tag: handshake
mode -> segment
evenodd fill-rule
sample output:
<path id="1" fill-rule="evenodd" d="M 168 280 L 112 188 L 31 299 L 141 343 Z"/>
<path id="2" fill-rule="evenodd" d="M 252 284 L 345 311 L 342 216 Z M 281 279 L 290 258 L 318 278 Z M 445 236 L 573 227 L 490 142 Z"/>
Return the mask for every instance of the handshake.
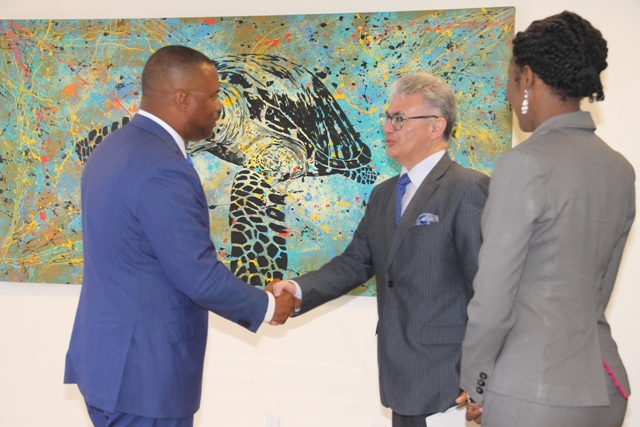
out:
<path id="1" fill-rule="evenodd" d="M 294 317 L 296 310 L 300 309 L 302 303 L 301 300 L 295 297 L 297 289 L 295 285 L 288 281 L 283 281 L 279 279 L 275 279 L 266 285 L 265 291 L 272 293 L 275 297 L 276 305 L 270 325 L 281 325 L 285 323 L 289 317 Z"/>

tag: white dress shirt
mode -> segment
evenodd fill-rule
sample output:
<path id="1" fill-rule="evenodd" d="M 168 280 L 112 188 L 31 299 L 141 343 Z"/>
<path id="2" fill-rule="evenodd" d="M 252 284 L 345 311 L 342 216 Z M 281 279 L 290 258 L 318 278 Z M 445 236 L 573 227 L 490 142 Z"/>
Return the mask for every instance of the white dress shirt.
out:
<path id="1" fill-rule="evenodd" d="M 409 171 L 403 166 L 400 175 L 407 173 L 410 179 L 410 183 L 407 184 L 405 193 L 402 200 L 402 213 L 403 213 L 420 186 L 424 180 L 445 154 L 446 150 L 442 149 L 426 158 L 416 165 Z"/>

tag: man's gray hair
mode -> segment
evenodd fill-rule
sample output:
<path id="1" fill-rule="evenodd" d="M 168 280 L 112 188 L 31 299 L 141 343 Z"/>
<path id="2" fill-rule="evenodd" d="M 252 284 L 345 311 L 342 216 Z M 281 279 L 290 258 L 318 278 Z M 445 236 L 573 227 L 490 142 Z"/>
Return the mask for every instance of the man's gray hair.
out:
<path id="1" fill-rule="evenodd" d="M 408 95 L 417 93 L 421 95 L 424 101 L 425 106 L 435 108 L 439 110 L 439 115 L 445 119 L 447 124 L 443 134 L 443 138 L 448 141 L 457 117 L 456 99 L 453 90 L 441 79 L 433 75 L 423 72 L 416 72 L 418 73 L 405 74 L 391 85 L 391 96 L 402 95 Z"/>

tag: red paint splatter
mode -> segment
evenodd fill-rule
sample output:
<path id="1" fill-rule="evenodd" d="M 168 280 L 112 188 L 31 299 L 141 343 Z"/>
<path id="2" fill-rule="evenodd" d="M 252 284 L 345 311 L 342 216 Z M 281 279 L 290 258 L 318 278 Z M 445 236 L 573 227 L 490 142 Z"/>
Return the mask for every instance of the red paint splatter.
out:
<path id="1" fill-rule="evenodd" d="M 45 185 L 47 185 L 47 177 L 46 164 L 49 160 L 47 156 L 45 155 L 41 155 L 42 172 Z M 41 148 L 44 150 L 44 147 Z M 41 215 L 42 217 L 42 212 Z"/>
<path id="2" fill-rule="evenodd" d="M 13 55 L 18 55 L 21 53 L 17 51 L 17 46 L 14 45 L 15 42 L 17 45 L 17 37 L 12 33 L 6 32 L 6 36 L 11 39 L 11 47 Z M 24 33 L 30 38 L 34 38 L 36 36 L 25 27 L 21 26 L 14 21 L 9 24 L 13 27 Z M 63 61 L 59 56 L 55 55 L 55 59 L 69 67 L 84 84 L 89 84 L 86 80 L 82 79 L 78 74 L 73 64 Z M 19 57 L 16 57 L 16 60 L 20 65 L 24 72 L 27 77 L 31 77 L 30 76 L 26 67 Z M 58 50 L 51 45 L 46 43 L 42 43 L 42 49 L 45 49 L 51 52 L 55 52 Z M 41 84 L 31 78 L 31 83 L 35 85 L 41 86 Z"/>
<path id="3" fill-rule="evenodd" d="M 284 232 L 279 233 L 279 236 L 285 238 L 291 233 L 289 232 L 291 231 L 287 230 Z"/>
<path id="4" fill-rule="evenodd" d="M 21 60 L 19 48 L 15 45 L 15 41 L 14 38 L 16 37 L 12 37 L 11 38 L 12 34 L 6 34 L 9 36 L 10 40 L 10 49 L 13 54 L 16 61 L 19 65 L 26 77 L 30 77 L 30 73 L 29 73 L 28 69 L 22 60 Z"/>
<path id="5" fill-rule="evenodd" d="M 134 115 L 126 109 L 121 103 L 117 95 L 117 94 L 114 93 L 113 98 L 113 103 L 118 107 L 124 112 L 130 116 Z"/>
<path id="6" fill-rule="evenodd" d="M 212 19 L 207 19 L 203 22 L 208 25 L 212 25 L 215 24 L 215 19 L 211 18 Z"/>
<path id="7" fill-rule="evenodd" d="M 44 212 L 40 212 L 40 218 L 42 221 L 46 221 L 46 213 Z"/>

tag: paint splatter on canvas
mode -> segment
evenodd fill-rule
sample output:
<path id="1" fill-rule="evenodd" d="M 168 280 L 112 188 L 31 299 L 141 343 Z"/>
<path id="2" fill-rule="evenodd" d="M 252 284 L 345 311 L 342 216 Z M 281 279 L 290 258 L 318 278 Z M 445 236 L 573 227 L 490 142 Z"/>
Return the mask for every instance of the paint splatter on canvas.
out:
<path id="1" fill-rule="evenodd" d="M 0 21 L 0 96 L 3 101 L 0 110 L 0 280 L 21 282 L 80 283 L 82 274 L 82 239 L 79 183 L 83 165 L 95 145 L 135 114 L 140 98 L 140 73 L 150 53 L 167 44 L 182 44 L 198 49 L 216 61 L 220 74 L 224 112 L 213 138 L 187 146 L 209 199 L 212 235 L 221 259 L 240 277 L 259 286 L 279 275 L 290 277 L 321 265 L 346 247 L 364 211 L 372 186 L 398 173 L 400 166 L 386 156 L 379 116 L 386 110 L 389 85 L 403 73 L 421 70 L 443 77 L 454 89 L 459 103 L 459 117 L 449 151 L 460 164 L 490 173 L 495 158 L 511 146 L 511 112 L 505 98 L 506 74 L 514 22 L 514 8 L 403 12 L 223 18 L 34 21 Z M 375 286 L 369 282 L 356 293 L 374 296 Z"/>

